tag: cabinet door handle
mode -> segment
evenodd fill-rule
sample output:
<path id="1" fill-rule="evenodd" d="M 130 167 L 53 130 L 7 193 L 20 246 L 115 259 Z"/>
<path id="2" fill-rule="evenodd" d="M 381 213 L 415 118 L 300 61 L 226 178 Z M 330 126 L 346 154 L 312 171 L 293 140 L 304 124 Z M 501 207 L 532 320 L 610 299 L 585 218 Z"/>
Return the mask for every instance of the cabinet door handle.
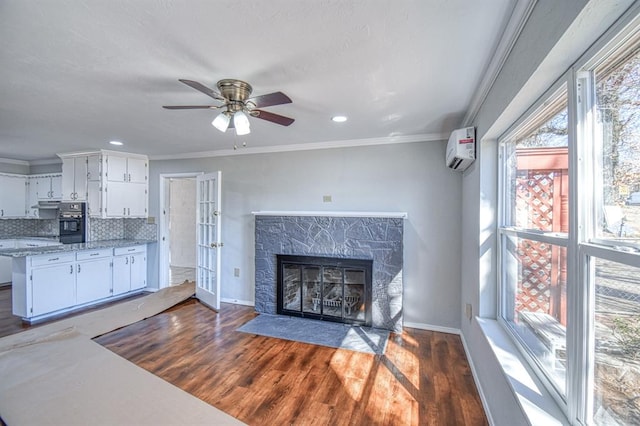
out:
<path id="1" fill-rule="evenodd" d="M 123 215 L 127 216 L 126 215 L 126 207 L 124 207 L 123 210 Z"/>
<path id="2" fill-rule="evenodd" d="M 79 263 L 77 266 L 77 273 L 80 273 L 81 271 L 81 266 Z"/>
<path id="3" fill-rule="evenodd" d="M 73 274 L 73 265 L 70 265 L 70 274 Z"/>
<path id="4" fill-rule="evenodd" d="M 128 180 L 130 183 L 131 179 L 131 174 L 128 174 Z"/>
<path id="5" fill-rule="evenodd" d="M 129 263 L 129 257 L 126 257 L 125 260 L 125 265 L 128 265 Z"/>
<path id="6" fill-rule="evenodd" d="M 131 256 L 131 264 L 134 264 L 135 260 L 135 257 L 133 256 Z"/>
<path id="7" fill-rule="evenodd" d="M 0 209 L 0 216 L 4 216 L 4 209 Z"/>

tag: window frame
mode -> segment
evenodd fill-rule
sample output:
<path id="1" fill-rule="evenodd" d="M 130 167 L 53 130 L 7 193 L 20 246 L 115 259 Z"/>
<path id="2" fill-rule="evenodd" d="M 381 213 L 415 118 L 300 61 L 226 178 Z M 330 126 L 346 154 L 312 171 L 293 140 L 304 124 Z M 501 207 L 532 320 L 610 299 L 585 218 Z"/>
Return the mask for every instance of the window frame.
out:
<path id="1" fill-rule="evenodd" d="M 591 424 L 593 420 L 595 351 L 595 295 L 595 271 L 593 259 L 598 258 L 640 268 L 640 251 L 628 251 L 628 244 L 595 238 L 599 205 L 596 205 L 594 171 L 596 167 L 603 168 L 594 152 L 599 145 L 598 124 L 592 114 L 597 103 L 595 90 L 596 78 L 594 69 L 618 56 L 623 47 L 635 45 L 640 49 L 640 3 L 632 7 L 558 79 L 498 138 L 497 219 L 496 245 L 497 249 L 497 321 L 508 334 L 524 358 L 572 424 Z M 563 396 L 505 319 L 505 276 L 507 272 L 503 257 L 503 239 L 510 236 L 567 247 L 567 317 L 566 338 L 567 360 L 565 392 Z M 506 191 L 508 165 L 505 145 L 529 129 L 544 109 L 565 87 L 567 106 L 569 172 L 569 234 L 520 229 L 506 224 L 509 196 Z"/>

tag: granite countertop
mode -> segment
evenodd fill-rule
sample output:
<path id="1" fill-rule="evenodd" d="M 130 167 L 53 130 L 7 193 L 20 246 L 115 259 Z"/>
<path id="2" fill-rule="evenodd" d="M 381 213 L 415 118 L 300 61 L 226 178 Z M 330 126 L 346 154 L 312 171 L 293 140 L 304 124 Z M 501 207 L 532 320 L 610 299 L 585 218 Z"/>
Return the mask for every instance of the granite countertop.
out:
<path id="1" fill-rule="evenodd" d="M 124 247 L 142 244 L 154 243 L 157 240 L 139 239 L 116 239 L 114 240 L 103 240 L 72 244 L 64 244 L 40 247 L 36 247 L 9 249 L 0 249 L 0 256 L 11 257 L 23 257 L 51 253 L 69 252 L 87 250 Z M 30 236 L 23 239 L 33 239 Z M 5 239 L 19 239 L 14 237 Z"/>

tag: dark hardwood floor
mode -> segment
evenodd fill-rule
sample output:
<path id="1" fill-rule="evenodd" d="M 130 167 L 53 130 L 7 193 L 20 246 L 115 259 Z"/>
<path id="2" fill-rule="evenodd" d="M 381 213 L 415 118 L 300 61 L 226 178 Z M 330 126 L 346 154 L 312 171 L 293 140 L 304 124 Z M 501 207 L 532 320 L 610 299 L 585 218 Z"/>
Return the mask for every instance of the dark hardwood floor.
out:
<path id="1" fill-rule="evenodd" d="M 158 315 L 96 338 L 98 343 L 145 369 L 250 425 L 378 425 L 488 425 L 459 336 L 407 328 L 401 335 L 392 334 L 384 355 L 373 355 L 294 342 L 237 332 L 237 328 L 255 316 L 253 308 L 224 303 L 220 312 L 215 313 L 194 299 L 190 299 Z"/>
<path id="2" fill-rule="evenodd" d="M 36 323 L 32 325 L 23 321 L 19 317 L 12 315 L 11 286 L 0 286 L 0 337 L 2 337 L 20 332 L 41 325 L 46 324 L 53 320 L 61 319 L 70 317 L 102 308 L 111 304 L 134 299 L 145 295 L 145 293 L 140 293 L 120 300 L 78 310 L 60 315 L 42 322 Z"/>

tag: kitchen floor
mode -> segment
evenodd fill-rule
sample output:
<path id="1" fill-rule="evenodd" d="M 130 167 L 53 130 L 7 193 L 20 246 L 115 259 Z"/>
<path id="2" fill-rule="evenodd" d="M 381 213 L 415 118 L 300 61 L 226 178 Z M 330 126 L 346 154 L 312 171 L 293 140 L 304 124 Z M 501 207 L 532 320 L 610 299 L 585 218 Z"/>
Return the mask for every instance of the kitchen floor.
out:
<path id="1" fill-rule="evenodd" d="M 44 321 L 37 324 L 31 325 L 21 320 L 22 318 L 12 315 L 11 285 L 7 286 L 0 286 L 0 337 L 3 337 L 33 328 L 43 324 L 46 324 L 54 320 L 71 317 L 83 313 L 99 309 L 108 306 L 140 297 L 148 293 L 141 293 L 119 300 L 102 304 L 97 306 L 89 307 L 70 313 L 63 314 L 50 320 Z"/>

